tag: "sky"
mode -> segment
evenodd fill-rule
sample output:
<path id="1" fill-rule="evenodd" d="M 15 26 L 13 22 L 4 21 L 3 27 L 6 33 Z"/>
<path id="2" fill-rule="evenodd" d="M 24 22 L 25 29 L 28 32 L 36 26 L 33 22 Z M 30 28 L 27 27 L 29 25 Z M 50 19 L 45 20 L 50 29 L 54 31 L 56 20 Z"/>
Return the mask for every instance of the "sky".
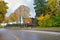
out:
<path id="1" fill-rule="evenodd" d="M 34 0 L 3 0 L 8 3 L 9 4 L 7 4 L 9 8 L 8 7 L 8 11 L 6 15 L 7 16 L 8 16 L 13 12 L 21 5 L 25 5 L 30 8 L 30 15 L 32 16 L 29 16 L 34 18 L 35 16 L 35 12 L 33 2 L 34 4 Z"/>

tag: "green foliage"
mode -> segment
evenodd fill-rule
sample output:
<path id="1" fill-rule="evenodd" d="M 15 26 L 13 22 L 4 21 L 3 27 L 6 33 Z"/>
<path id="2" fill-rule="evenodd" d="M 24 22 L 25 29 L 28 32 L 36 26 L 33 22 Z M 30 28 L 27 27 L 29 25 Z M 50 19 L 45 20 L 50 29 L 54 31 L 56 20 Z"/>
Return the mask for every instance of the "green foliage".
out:
<path id="1" fill-rule="evenodd" d="M 54 16 L 53 20 L 54 20 L 55 23 L 52 24 L 56 24 L 52 26 L 59 27 L 60 27 L 60 16 Z"/>
<path id="2" fill-rule="evenodd" d="M 52 16 L 52 17 L 47 20 L 45 20 L 41 25 L 40 23 L 40 27 L 60 27 L 60 16 Z"/>
<path id="3" fill-rule="evenodd" d="M 0 25 L 0 28 L 4 28 L 5 27 Z"/>
<path id="4" fill-rule="evenodd" d="M 38 22 L 38 21 L 35 17 L 34 22 L 34 26 L 35 28 L 38 24 L 39 27 Z"/>
<path id="5" fill-rule="evenodd" d="M 0 14 L 3 13 L 1 14 L 6 14 L 7 12 L 8 6 L 7 8 L 7 3 L 3 1 L 0 1 Z"/>
<path id="6" fill-rule="evenodd" d="M 59 27 L 60 25 L 60 0 L 46 0 L 48 1 L 44 0 L 35 0 L 34 2 L 36 15 L 38 22 L 38 23 L 40 26 L 41 27 Z"/>
<path id="7" fill-rule="evenodd" d="M 17 19 L 17 14 L 15 12 L 13 13 L 9 16 L 9 19 L 11 22 L 15 22 Z"/>
<path id="8" fill-rule="evenodd" d="M 0 1 L 0 23 L 3 22 L 5 15 L 7 12 L 8 6 L 7 8 L 7 3 L 3 1 Z"/>
<path id="9" fill-rule="evenodd" d="M 39 15 L 46 12 L 46 7 L 45 2 L 47 1 L 43 0 L 35 0 L 34 3 L 35 6 L 34 9 L 35 7 L 36 17 L 41 16 Z"/>

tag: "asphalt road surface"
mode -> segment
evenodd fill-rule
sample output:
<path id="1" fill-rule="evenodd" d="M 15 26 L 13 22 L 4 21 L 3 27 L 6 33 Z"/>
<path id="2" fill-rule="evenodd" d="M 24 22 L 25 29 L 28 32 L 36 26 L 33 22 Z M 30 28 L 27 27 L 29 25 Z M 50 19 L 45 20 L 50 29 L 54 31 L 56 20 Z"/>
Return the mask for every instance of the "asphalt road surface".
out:
<path id="1" fill-rule="evenodd" d="M 60 40 L 60 32 L 54 32 L 42 31 L 30 30 L 14 30 L 4 29 L 0 29 L 0 40 Z"/>

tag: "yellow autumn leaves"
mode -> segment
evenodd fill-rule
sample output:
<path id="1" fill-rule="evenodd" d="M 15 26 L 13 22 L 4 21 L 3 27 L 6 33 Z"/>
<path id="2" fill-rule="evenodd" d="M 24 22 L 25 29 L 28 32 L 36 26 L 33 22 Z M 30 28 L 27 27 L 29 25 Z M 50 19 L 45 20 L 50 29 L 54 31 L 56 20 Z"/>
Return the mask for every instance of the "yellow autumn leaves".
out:
<path id="1" fill-rule="evenodd" d="M 7 9 L 8 9 L 7 3 L 2 0 L 0 2 L 0 23 L 2 23 L 3 22 L 5 18 L 5 14 L 7 13 Z"/>
<path id="2" fill-rule="evenodd" d="M 9 16 L 9 21 L 14 22 L 18 19 L 17 16 L 17 14 L 15 12 L 13 13 Z"/>
<path id="3" fill-rule="evenodd" d="M 39 20 L 38 25 L 40 22 L 40 24 L 44 22 L 45 20 L 49 19 L 51 15 L 50 15 L 47 13 L 44 17 L 43 14 L 39 17 L 37 17 L 38 22 Z"/>
<path id="4" fill-rule="evenodd" d="M 51 18 L 50 20 L 51 16 L 54 16 L 55 14 L 55 16 L 60 14 L 60 8 L 59 10 L 60 6 L 60 0 L 47 0 L 46 7 L 47 9 L 45 13 L 41 13 L 41 14 L 38 18 L 37 16 L 38 24 L 41 25 L 42 24 L 46 25 L 46 24 L 45 20 L 46 22 L 49 18 L 50 19 L 49 22 L 49 24 L 47 21 L 48 25 L 52 26 L 52 20 Z M 45 15 L 44 16 L 44 14 L 45 14 Z M 45 21 L 45 24 L 44 23 Z"/>
<path id="5" fill-rule="evenodd" d="M 5 13 L 6 14 L 8 7 L 6 5 L 7 3 L 3 1 L 0 1 L 0 12 Z"/>

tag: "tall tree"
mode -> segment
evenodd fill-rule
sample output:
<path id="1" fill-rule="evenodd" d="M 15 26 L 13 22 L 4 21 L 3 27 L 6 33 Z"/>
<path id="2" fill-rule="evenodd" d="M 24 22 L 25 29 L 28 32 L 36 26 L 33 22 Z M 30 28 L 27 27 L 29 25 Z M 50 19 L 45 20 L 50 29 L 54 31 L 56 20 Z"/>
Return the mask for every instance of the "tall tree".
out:
<path id="1" fill-rule="evenodd" d="M 34 0 L 34 3 L 35 7 L 34 8 L 36 13 L 36 17 L 40 17 L 41 14 L 45 14 L 46 10 L 46 1 L 44 0 Z M 38 20 L 39 19 L 35 18 L 35 24 L 34 22 L 35 25 L 33 26 L 38 26 L 39 24 L 38 25 Z"/>
<path id="2" fill-rule="evenodd" d="M 44 22 L 48 19 L 52 22 L 53 21 L 49 19 L 57 15 L 59 15 L 60 17 L 59 13 L 60 15 L 60 0 L 50 0 L 44 1 L 46 0 L 42 1 L 44 0 L 35 0 L 34 5 L 35 3 L 35 9 L 38 22 L 39 25 L 43 24 L 42 25 L 44 24 L 45 26 Z M 45 17 L 44 15 L 45 12 Z M 41 16 L 41 14 L 42 14 L 42 15 Z M 51 22 L 51 24 L 52 24 L 52 23 Z"/>
<path id="3" fill-rule="evenodd" d="M 6 2 L 2 1 L 0 1 L 0 23 L 2 23 L 4 19 L 5 15 L 7 12 L 8 7 Z"/>
<path id="4" fill-rule="evenodd" d="M 35 7 L 36 17 L 41 16 L 39 15 L 46 12 L 46 3 L 45 5 L 46 1 L 47 0 L 34 0 L 34 5 L 35 5 L 34 9 Z"/>
<path id="5" fill-rule="evenodd" d="M 47 0 L 45 6 L 46 4 L 46 13 L 45 14 L 47 15 L 43 16 L 43 14 L 38 17 L 37 16 L 38 24 L 41 26 L 56 26 L 58 23 L 60 26 L 59 18 L 60 20 L 60 0 Z M 38 8 L 38 7 L 37 6 L 37 8 Z M 58 17 L 58 15 L 59 15 L 59 16 Z"/>
<path id="6" fill-rule="evenodd" d="M 60 1 L 58 0 L 47 0 L 46 7 L 47 7 L 47 11 L 51 14 L 53 15 L 57 14 L 57 13 L 60 9 L 59 5 L 60 7 Z"/>

